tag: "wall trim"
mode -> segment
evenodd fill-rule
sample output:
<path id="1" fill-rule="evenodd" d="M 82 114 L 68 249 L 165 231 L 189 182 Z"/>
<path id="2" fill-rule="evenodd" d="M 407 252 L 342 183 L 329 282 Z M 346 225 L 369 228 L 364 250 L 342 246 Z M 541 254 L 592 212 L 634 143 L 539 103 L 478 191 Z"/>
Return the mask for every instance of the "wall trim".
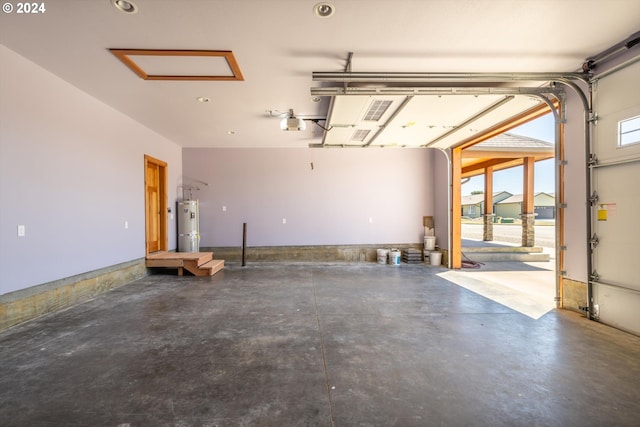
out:
<path id="1" fill-rule="evenodd" d="M 377 262 L 377 249 L 384 248 L 388 249 L 393 248 L 403 249 L 408 248 L 423 249 L 423 244 L 395 243 L 394 244 L 362 245 L 327 245 L 305 246 L 274 246 L 246 247 L 246 262 L 283 262 L 287 261 L 310 262 Z M 222 259 L 228 262 L 240 262 L 242 258 L 242 247 L 202 247 L 200 251 L 212 251 L 215 259 Z"/>
<path id="2" fill-rule="evenodd" d="M 0 331 L 46 314 L 51 313 L 88 300 L 117 287 L 124 285 L 150 274 L 145 266 L 145 259 L 141 258 L 73 276 L 12 292 L 0 296 Z"/>

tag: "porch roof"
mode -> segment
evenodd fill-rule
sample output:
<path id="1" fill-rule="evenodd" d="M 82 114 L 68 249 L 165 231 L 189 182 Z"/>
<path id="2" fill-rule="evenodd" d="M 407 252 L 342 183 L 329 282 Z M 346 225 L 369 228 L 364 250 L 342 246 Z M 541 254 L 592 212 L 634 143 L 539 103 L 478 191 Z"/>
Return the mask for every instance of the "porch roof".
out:
<path id="1" fill-rule="evenodd" d="M 504 133 L 477 144 L 462 151 L 462 178 L 482 175 L 486 167 L 493 167 L 494 171 L 505 169 L 522 165 L 524 158 L 532 157 L 537 161 L 553 158 L 555 154 L 554 144 L 552 143 L 528 137 L 508 133 Z"/>

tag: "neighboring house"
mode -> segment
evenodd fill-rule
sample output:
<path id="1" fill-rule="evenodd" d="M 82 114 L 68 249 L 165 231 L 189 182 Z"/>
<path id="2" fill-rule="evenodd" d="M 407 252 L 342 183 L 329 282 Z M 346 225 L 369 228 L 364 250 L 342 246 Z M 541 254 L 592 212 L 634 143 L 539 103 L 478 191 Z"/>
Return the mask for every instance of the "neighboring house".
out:
<path id="1" fill-rule="evenodd" d="M 541 192 L 536 195 L 534 199 L 534 208 L 536 215 L 536 219 L 555 219 L 555 204 L 556 206 L 555 194 L 551 193 L 543 193 Z"/>
<path id="2" fill-rule="evenodd" d="M 555 195 L 542 192 L 534 194 L 534 212 L 537 214 L 536 219 L 555 219 Z M 522 193 L 517 195 L 514 195 L 496 203 L 495 212 L 497 216 L 504 218 L 519 218 L 522 212 L 522 205 L 523 197 Z"/>
<path id="3" fill-rule="evenodd" d="M 462 210 L 462 215 L 471 218 L 477 218 L 483 216 L 485 211 L 484 206 L 484 194 L 472 194 L 474 195 L 463 196 L 461 200 Z M 493 193 L 494 213 L 496 208 L 497 203 L 512 196 L 510 192 L 503 191 Z"/>
<path id="4" fill-rule="evenodd" d="M 484 202 L 484 194 L 472 194 L 474 195 L 463 196 L 461 200 L 462 216 L 472 218 L 476 218 L 481 216 L 483 212 Z"/>

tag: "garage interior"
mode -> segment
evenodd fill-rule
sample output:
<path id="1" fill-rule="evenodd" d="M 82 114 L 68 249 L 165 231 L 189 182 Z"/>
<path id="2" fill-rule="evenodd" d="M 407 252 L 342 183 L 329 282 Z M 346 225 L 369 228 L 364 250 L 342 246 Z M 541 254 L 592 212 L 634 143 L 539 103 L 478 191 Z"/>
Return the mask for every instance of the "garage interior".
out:
<path id="1" fill-rule="evenodd" d="M 0 22 L 0 164 L 0 422 L 4 425 L 574 425 L 635 425 L 640 415 L 640 287 L 634 267 L 640 230 L 635 224 L 640 198 L 638 187 L 640 151 L 640 4 L 634 1 L 411 1 L 327 2 L 290 0 L 157 2 L 149 0 L 4 4 Z M 534 317 L 476 292 L 462 268 L 461 182 L 469 173 L 490 175 L 502 160 L 488 158 L 471 172 L 464 166 L 474 146 L 549 113 L 555 118 L 556 238 L 553 308 Z M 198 250 L 214 257 L 192 267 L 188 259 L 161 269 L 150 260 L 179 254 L 178 202 L 199 200 Z M 443 265 L 376 263 L 377 248 L 422 249 L 426 218 L 430 218 Z M 524 157 L 523 246 L 534 246 L 533 156 Z M 512 273 L 514 289 L 538 269 L 533 262 L 484 264 L 486 272 Z M 485 212 L 485 227 L 492 225 L 492 212 Z M 488 190 L 483 205 L 492 206 Z"/>

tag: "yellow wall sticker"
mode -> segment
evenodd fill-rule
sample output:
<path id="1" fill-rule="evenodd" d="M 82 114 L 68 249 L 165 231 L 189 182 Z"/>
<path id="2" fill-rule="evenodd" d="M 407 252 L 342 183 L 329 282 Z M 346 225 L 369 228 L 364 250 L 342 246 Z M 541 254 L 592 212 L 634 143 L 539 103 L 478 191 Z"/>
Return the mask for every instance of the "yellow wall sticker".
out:
<path id="1" fill-rule="evenodd" d="M 605 209 L 598 209 L 597 217 L 598 221 L 607 221 L 607 210 Z"/>

